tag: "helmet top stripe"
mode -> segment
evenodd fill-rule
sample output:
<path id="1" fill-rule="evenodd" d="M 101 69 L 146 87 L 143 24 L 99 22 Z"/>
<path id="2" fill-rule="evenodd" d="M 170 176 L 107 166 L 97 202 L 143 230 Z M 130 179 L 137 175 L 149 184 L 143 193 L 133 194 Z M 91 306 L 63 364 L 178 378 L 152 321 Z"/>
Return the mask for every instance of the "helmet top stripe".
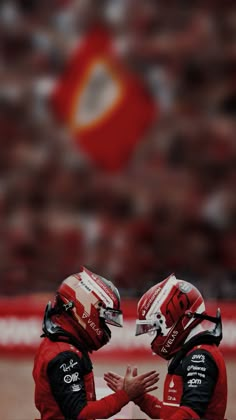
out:
<path id="1" fill-rule="evenodd" d="M 166 283 L 160 292 L 157 296 L 153 303 L 149 309 L 146 315 L 146 319 L 148 319 L 152 314 L 160 311 L 160 307 L 162 303 L 164 298 L 168 295 L 171 290 L 173 286 L 177 285 L 178 282 L 175 276 L 173 275 L 172 275 L 167 279 Z"/>

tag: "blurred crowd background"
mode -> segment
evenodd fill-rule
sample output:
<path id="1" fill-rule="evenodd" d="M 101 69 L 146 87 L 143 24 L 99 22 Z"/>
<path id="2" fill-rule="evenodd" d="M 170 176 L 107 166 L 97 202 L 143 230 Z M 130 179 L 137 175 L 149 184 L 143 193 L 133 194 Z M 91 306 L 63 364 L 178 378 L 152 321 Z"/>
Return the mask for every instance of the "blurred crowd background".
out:
<path id="1" fill-rule="evenodd" d="M 236 144 L 236 1 L 133 0 L 1 0 L 0 7 L 0 275 L 0 294 L 8 295 L 53 291 L 66 276 L 77 271 L 82 264 L 115 282 L 123 296 L 139 297 L 144 290 L 174 272 L 176 276 L 195 283 L 207 298 L 236 299 L 236 175 L 235 168 Z M 84 154 L 74 150 L 67 131 L 55 121 L 48 108 L 48 96 L 52 85 L 63 70 L 70 55 L 82 36 L 97 20 L 112 31 L 117 49 L 125 66 L 142 78 L 155 99 L 159 110 L 155 122 L 125 167 L 120 171 L 108 174 L 96 166 Z"/>

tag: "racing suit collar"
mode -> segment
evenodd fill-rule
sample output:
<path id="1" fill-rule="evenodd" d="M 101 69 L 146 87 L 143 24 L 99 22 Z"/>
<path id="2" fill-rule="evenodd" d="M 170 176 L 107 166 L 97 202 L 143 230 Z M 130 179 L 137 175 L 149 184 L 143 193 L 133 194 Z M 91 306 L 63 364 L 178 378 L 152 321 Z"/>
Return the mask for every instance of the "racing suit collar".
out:
<path id="1" fill-rule="evenodd" d="M 214 336 L 214 331 L 207 331 L 209 330 L 198 333 L 200 334 L 195 335 L 186 342 L 182 347 L 182 348 L 171 360 L 168 367 L 168 373 L 173 373 L 181 361 L 190 350 L 197 345 L 206 344 L 214 344 L 218 346 L 220 342 L 221 338 L 215 335 Z"/>

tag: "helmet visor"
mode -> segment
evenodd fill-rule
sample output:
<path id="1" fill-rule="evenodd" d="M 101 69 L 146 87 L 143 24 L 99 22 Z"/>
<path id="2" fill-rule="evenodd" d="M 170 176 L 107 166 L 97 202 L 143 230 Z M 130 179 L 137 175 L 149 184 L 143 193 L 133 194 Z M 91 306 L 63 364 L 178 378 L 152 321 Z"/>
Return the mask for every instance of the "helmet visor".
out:
<path id="1" fill-rule="evenodd" d="M 136 327 L 135 336 L 141 335 L 142 334 L 151 333 L 156 331 L 160 331 L 161 333 L 161 327 L 159 321 L 157 320 L 147 319 L 149 320 L 136 320 Z"/>
<path id="2" fill-rule="evenodd" d="M 114 326 L 123 327 L 123 316 L 122 311 L 113 309 L 111 308 L 103 308 L 101 307 L 99 311 L 99 316 L 105 320 L 105 322 L 109 324 Z"/>

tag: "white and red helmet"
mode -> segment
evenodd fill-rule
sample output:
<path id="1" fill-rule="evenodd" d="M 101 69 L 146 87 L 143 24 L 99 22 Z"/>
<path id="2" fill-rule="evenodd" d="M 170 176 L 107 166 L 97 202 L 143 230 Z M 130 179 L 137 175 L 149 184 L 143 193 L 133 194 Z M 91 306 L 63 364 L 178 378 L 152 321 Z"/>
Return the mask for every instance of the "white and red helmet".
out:
<path id="1" fill-rule="evenodd" d="M 205 306 L 203 298 L 201 294 L 195 286 L 183 280 L 179 280 L 172 274 L 166 279 L 150 288 L 139 300 L 137 310 L 138 318 L 136 322 L 136 335 L 147 333 L 155 334 L 155 337 L 151 344 L 152 351 L 166 360 L 170 359 L 179 350 L 194 327 L 202 321 L 202 319 L 193 317 L 194 313 L 201 314 L 205 313 Z"/>
<path id="2" fill-rule="evenodd" d="M 120 307 L 120 296 L 117 288 L 109 281 L 81 266 L 81 271 L 66 278 L 59 287 L 56 297 L 56 305 L 63 307 L 72 317 L 81 338 L 84 342 L 89 350 L 97 350 L 109 342 L 112 333 L 106 324 L 110 324 L 119 327 L 123 327 L 123 316 Z"/>

